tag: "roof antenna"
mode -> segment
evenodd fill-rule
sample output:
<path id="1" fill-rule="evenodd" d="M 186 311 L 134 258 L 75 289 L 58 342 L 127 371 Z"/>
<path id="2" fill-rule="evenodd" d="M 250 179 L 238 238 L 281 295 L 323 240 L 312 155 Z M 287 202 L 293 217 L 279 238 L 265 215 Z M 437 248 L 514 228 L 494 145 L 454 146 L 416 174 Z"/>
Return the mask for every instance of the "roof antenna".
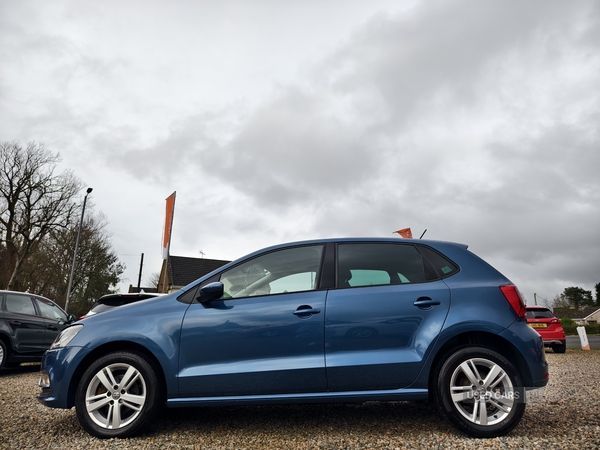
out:
<path id="1" fill-rule="evenodd" d="M 422 239 L 425 234 L 427 231 L 427 229 L 425 229 L 423 233 L 421 235 L 419 239 Z"/>

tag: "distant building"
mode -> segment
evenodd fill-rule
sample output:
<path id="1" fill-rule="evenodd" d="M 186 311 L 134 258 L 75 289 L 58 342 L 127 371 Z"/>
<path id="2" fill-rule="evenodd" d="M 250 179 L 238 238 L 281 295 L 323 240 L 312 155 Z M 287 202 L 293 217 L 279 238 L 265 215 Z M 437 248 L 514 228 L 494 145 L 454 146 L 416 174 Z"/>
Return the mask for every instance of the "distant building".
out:
<path id="1" fill-rule="evenodd" d="M 572 308 L 555 307 L 553 310 L 555 316 L 560 319 L 565 318 L 569 318 L 575 321 L 579 325 L 596 325 L 600 319 L 600 309 L 596 306 L 586 306 L 588 307 Z"/>
<path id="2" fill-rule="evenodd" d="M 160 275 L 158 288 L 155 292 L 164 293 L 170 293 L 178 290 L 190 283 L 230 262 L 230 261 L 202 258 L 198 258 L 175 256 L 170 255 L 167 260 L 163 260 Z M 166 283 L 165 280 L 165 267 L 166 269 Z"/>

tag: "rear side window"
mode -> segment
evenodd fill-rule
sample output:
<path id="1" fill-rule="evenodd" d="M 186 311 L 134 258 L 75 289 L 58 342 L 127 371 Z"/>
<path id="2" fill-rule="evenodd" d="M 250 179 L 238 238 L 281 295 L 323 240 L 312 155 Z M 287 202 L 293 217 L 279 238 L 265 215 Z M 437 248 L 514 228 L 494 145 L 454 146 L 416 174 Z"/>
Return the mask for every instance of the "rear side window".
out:
<path id="1" fill-rule="evenodd" d="M 456 265 L 439 253 L 428 247 L 423 246 L 419 246 L 419 250 L 424 256 L 427 261 L 433 268 L 437 273 L 440 278 L 445 278 L 454 274 L 460 270 Z"/>
<path id="2" fill-rule="evenodd" d="M 7 312 L 30 315 L 37 315 L 34 306 L 30 297 L 25 295 L 12 294 L 8 293 L 10 294 L 6 294 L 5 304 L 5 308 Z"/>
<path id="3" fill-rule="evenodd" d="M 527 310 L 526 315 L 527 318 L 537 319 L 552 318 L 554 317 L 554 315 L 550 310 L 546 309 L 537 309 L 533 310 Z"/>
<path id="4" fill-rule="evenodd" d="M 415 283 L 427 281 L 426 272 L 422 256 L 413 245 L 378 243 L 346 243 L 338 245 L 338 287 L 351 287 L 398 284 Z"/>

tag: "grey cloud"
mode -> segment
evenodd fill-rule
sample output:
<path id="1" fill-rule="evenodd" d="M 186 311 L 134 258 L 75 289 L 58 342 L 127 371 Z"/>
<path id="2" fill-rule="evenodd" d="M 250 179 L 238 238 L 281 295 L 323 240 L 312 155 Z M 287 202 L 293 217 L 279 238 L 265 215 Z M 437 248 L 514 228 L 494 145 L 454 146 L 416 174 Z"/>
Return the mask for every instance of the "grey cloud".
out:
<path id="1" fill-rule="evenodd" d="M 486 259 L 499 262 L 517 273 L 507 274 L 531 290 L 549 280 L 575 284 L 600 281 L 600 188 L 598 172 L 600 165 L 600 90 L 597 73 L 600 68 L 600 3 L 592 1 L 418 1 L 412 10 L 395 16 L 382 14 L 356 31 L 341 48 L 306 70 L 304 82 L 278 86 L 273 95 L 256 106 L 249 106 L 242 100 L 215 108 L 190 97 L 199 105 L 196 113 L 187 117 L 164 115 L 165 133 L 147 142 L 140 126 L 133 121 L 109 125 L 111 101 L 79 117 L 72 109 L 51 103 L 54 118 L 43 114 L 33 126 L 46 127 L 65 121 L 68 136 L 80 135 L 111 165 L 130 172 L 143 183 L 185 186 L 193 200 L 178 216 L 186 236 L 214 234 L 213 223 L 231 230 L 282 235 L 285 221 L 301 221 L 307 235 L 390 235 L 394 229 L 410 225 L 416 235 L 428 228 L 427 237 L 465 242 Z M 101 82 L 119 80 L 113 71 L 131 73 L 133 67 L 123 59 L 117 64 L 74 53 L 73 60 L 61 68 L 83 71 L 60 79 L 71 82 L 83 79 L 99 84 L 101 93 L 115 93 Z"/>

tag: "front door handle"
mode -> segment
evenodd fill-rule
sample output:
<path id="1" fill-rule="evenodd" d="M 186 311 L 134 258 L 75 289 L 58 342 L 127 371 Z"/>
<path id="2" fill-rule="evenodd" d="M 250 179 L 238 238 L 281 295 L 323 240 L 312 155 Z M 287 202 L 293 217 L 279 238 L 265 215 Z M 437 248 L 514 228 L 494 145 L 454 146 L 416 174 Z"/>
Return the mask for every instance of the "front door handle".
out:
<path id="1" fill-rule="evenodd" d="M 293 314 L 301 318 L 305 318 L 310 316 L 314 314 L 317 314 L 321 312 L 320 308 L 313 308 L 307 305 L 303 305 L 299 307 L 298 308 L 298 309 L 293 312 Z"/>
<path id="2" fill-rule="evenodd" d="M 440 301 L 434 300 L 428 297 L 421 297 L 414 302 L 413 305 L 416 306 L 421 309 L 429 309 L 433 307 L 434 306 L 440 305 L 442 303 Z"/>

